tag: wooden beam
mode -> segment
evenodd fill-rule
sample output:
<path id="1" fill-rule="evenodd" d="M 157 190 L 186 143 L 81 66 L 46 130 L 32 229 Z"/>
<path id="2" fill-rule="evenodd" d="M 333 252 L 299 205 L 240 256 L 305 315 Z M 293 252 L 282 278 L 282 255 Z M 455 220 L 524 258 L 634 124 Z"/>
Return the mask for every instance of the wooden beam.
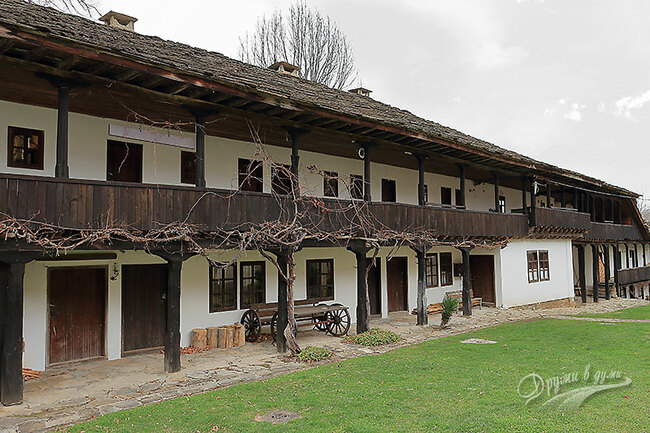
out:
<path id="1" fill-rule="evenodd" d="M 3 341 L 0 364 L 0 402 L 4 405 L 14 405 L 22 403 L 23 397 L 22 355 L 23 351 L 23 304 L 24 290 L 23 286 L 25 266 L 24 262 L 2 264 L 3 272 L 6 276 L 6 286 L 0 287 L 0 315 L 4 318 L 2 327 L 3 333 L 0 337 Z"/>
<path id="2" fill-rule="evenodd" d="M 58 62 L 56 66 L 59 70 L 60 69 L 64 71 L 67 71 L 71 69 L 82 60 L 81 59 L 80 57 L 76 55 L 69 55 Z"/>
<path id="3" fill-rule="evenodd" d="M 8 51 L 16 45 L 17 41 L 18 40 L 7 39 L 0 41 L 0 55 L 2 55 Z"/>
<path id="4" fill-rule="evenodd" d="M 68 140 L 69 98 L 70 87 L 62 84 L 58 89 L 57 131 L 56 152 L 55 176 L 59 178 L 69 178 L 69 173 L 68 156 L 69 152 L 68 147 Z"/>
<path id="5" fill-rule="evenodd" d="M 137 77 L 141 75 L 143 73 L 140 71 L 130 70 L 126 70 L 116 75 L 115 78 L 116 81 L 124 82 L 128 82 Z"/>
<path id="6" fill-rule="evenodd" d="M 94 260 L 113 260 L 117 259 L 117 253 L 83 253 L 81 254 L 70 254 L 62 255 L 54 257 L 46 256 L 38 258 L 34 261 L 45 262 L 52 262 L 50 261 L 59 262 L 63 261 Z"/>
<path id="7" fill-rule="evenodd" d="M 34 61 L 40 58 L 47 50 L 46 48 L 42 47 L 37 47 L 30 49 L 27 53 L 24 58 L 27 61 Z"/>

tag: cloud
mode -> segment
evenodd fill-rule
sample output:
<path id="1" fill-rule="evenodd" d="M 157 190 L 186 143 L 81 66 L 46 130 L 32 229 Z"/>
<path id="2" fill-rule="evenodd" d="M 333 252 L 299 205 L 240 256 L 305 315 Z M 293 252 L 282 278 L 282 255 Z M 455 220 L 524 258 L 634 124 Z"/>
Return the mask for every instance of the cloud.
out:
<path id="1" fill-rule="evenodd" d="M 544 0 L 516 0 L 517 3 L 543 3 L 546 1 Z"/>
<path id="2" fill-rule="evenodd" d="M 625 119 L 637 121 L 634 112 L 642 108 L 646 103 L 650 101 L 650 90 L 636 96 L 628 96 L 618 99 L 614 104 L 614 114 L 618 117 L 627 118 Z"/>
<path id="3" fill-rule="evenodd" d="M 587 106 L 585 105 L 570 101 L 566 98 L 560 98 L 559 100 L 544 110 L 544 117 L 553 117 L 557 114 L 562 116 L 562 118 L 576 122 L 581 122 L 583 118 L 583 112 Z"/>
<path id="4" fill-rule="evenodd" d="M 494 41 L 484 41 L 476 57 L 476 64 L 479 69 L 492 70 L 504 68 L 516 65 L 521 63 L 529 56 L 529 52 L 524 48 L 520 46 L 512 46 L 506 47 Z"/>

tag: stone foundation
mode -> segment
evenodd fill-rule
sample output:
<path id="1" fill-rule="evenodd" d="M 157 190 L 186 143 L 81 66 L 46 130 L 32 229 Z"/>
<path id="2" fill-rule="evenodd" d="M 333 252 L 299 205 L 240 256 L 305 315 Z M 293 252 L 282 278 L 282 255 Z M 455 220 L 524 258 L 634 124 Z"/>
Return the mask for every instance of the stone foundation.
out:
<path id="1" fill-rule="evenodd" d="M 565 308 L 571 308 L 576 307 L 575 299 L 572 297 L 568 298 L 565 298 L 554 300 L 547 301 L 524 305 L 511 307 L 511 309 L 522 310 L 535 310 L 542 309 Z"/>

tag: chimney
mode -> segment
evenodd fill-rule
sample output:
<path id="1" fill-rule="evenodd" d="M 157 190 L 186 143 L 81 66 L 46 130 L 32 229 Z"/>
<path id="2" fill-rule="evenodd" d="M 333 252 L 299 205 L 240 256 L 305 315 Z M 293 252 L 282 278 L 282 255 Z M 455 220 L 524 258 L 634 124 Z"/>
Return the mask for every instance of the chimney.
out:
<path id="1" fill-rule="evenodd" d="M 98 19 L 104 22 L 108 26 L 129 31 L 134 31 L 134 24 L 138 19 L 118 12 L 111 11 Z"/>
<path id="2" fill-rule="evenodd" d="M 291 64 L 285 61 L 281 61 L 273 64 L 268 68 L 278 72 L 294 76 L 298 76 L 298 73 L 301 68 L 297 66 Z"/>
<path id="3" fill-rule="evenodd" d="M 359 88 L 350 89 L 349 92 L 361 95 L 366 97 L 370 97 L 370 93 L 372 93 L 372 91 L 366 88 L 362 87 L 357 87 Z"/>

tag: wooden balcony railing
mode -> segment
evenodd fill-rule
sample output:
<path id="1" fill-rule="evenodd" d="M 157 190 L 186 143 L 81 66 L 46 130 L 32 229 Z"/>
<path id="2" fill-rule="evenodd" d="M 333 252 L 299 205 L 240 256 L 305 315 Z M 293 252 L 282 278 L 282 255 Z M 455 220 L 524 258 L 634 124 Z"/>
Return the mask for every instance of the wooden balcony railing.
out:
<path id="1" fill-rule="evenodd" d="M 149 230 L 177 221 L 187 221 L 208 232 L 239 227 L 245 230 L 247 225 L 277 220 L 283 214 L 282 209 L 290 205 L 268 194 L 178 186 L 120 183 L 0 174 L 0 212 L 16 218 L 45 222 L 72 229 L 99 228 L 110 224 L 123 226 L 136 230 Z M 378 224 L 399 231 L 421 228 L 433 229 L 438 236 L 495 238 L 499 237 L 525 237 L 528 233 L 527 217 L 522 215 L 447 209 L 390 203 L 372 203 L 365 208 Z M 355 218 L 353 210 L 345 205 L 350 202 L 328 199 L 313 199 L 300 202 L 307 207 L 305 215 L 324 230 L 344 229 Z"/>
<path id="2" fill-rule="evenodd" d="M 589 230 L 585 236 L 586 239 L 597 241 L 625 241 L 623 240 L 637 241 L 644 240 L 643 235 L 636 225 L 624 225 L 609 223 L 604 223 L 592 222 Z"/>
<path id="3" fill-rule="evenodd" d="M 535 211 L 534 225 L 539 227 L 554 228 L 563 228 L 579 230 L 589 230 L 591 226 L 590 215 L 587 213 L 578 212 L 570 209 L 554 208 L 536 208 Z"/>
<path id="4" fill-rule="evenodd" d="M 618 271 L 618 276 L 619 284 L 624 285 L 632 284 L 646 281 L 650 281 L 650 266 L 646 266 L 637 268 L 623 269 Z"/>

